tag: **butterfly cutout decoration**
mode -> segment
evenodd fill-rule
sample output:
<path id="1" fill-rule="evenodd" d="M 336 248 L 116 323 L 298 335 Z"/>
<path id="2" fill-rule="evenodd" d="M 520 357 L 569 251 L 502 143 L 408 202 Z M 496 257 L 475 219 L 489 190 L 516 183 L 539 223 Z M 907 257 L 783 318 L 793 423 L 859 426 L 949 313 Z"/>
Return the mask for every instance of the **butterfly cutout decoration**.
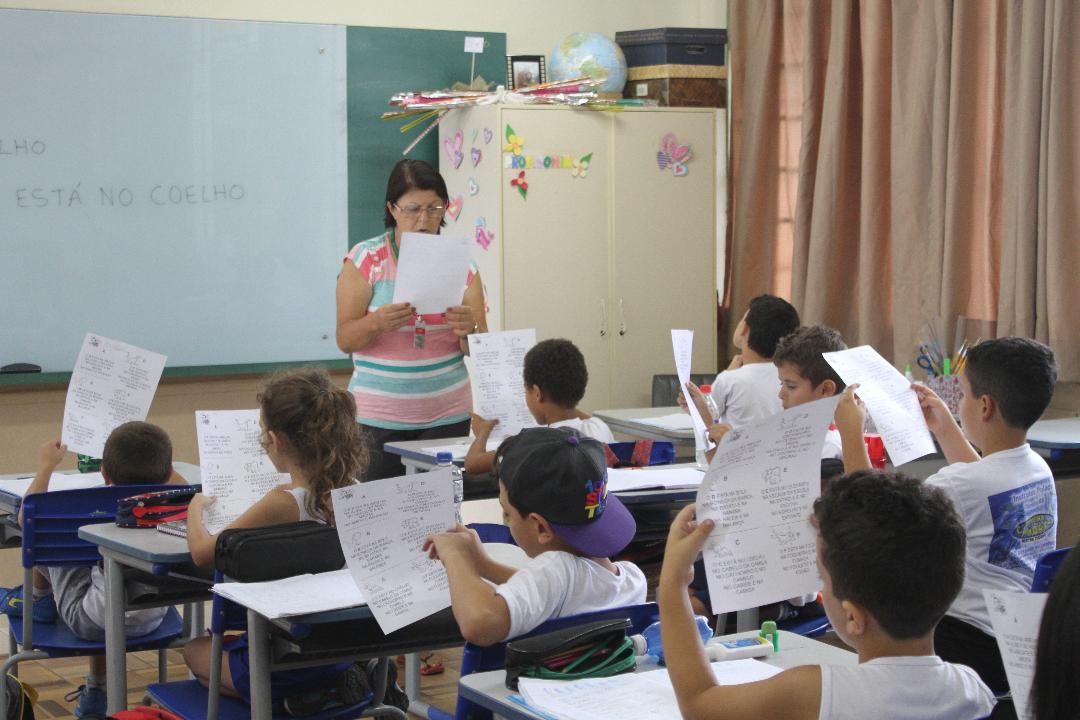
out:
<path id="1" fill-rule="evenodd" d="M 482 248 L 486 250 L 488 249 L 495 237 L 495 233 L 488 231 L 486 224 L 486 220 L 483 216 L 476 218 L 475 239 L 476 243 Z"/>
<path id="2" fill-rule="evenodd" d="M 662 171 L 670 167 L 674 176 L 679 177 L 687 175 L 688 169 L 686 164 L 692 157 L 691 149 L 688 144 L 680 145 L 677 141 L 674 133 L 668 133 L 661 138 L 660 149 L 656 154 L 658 167 Z"/>
<path id="3" fill-rule="evenodd" d="M 517 188 L 519 193 L 523 199 L 527 199 L 528 184 L 525 179 L 525 171 L 521 171 L 518 176 L 510 180 L 510 185 Z"/>
<path id="4" fill-rule="evenodd" d="M 461 165 L 464 156 L 462 151 L 463 143 L 463 133 L 459 129 L 452 138 L 447 138 L 443 140 L 443 148 L 448 158 L 455 169 Z"/>
<path id="5" fill-rule="evenodd" d="M 456 221 L 461 211 L 463 203 L 463 199 L 461 195 L 459 195 L 449 200 L 446 209 L 446 214 Z"/>

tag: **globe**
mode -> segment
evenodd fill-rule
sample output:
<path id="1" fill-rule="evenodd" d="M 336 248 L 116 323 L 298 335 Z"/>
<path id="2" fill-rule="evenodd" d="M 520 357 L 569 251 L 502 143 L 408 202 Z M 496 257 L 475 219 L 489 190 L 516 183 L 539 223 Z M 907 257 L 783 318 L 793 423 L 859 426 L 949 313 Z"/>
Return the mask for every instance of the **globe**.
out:
<path id="1" fill-rule="evenodd" d="M 627 64 L 621 48 L 612 40 L 600 33 L 590 32 L 577 32 L 566 37 L 553 50 L 549 68 L 552 80 L 563 80 L 584 76 L 588 76 L 601 82 L 598 92 L 621 94 L 627 78 Z"/>

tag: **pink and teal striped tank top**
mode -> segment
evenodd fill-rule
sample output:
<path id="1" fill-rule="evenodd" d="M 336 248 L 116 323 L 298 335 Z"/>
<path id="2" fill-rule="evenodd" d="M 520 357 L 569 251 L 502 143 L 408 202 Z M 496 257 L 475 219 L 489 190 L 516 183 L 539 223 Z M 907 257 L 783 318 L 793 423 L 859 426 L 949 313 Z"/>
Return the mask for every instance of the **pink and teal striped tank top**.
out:
<path id="1" fill-rule="evenodd" d="M 468 419 L 471 408 L 471 390 L 458 338 L 445 322 L 445 314 L 423 315 L 427 330 L 423 349 L 414 347 L 414 322 L 395 331 L 382 334 L 362 351 L 352 353 L 354 371 L 348 387 L 356 401 L 358 423 L 388 429 L 419 429 L 455 423 Z M 368 312 L 373 312 L 382 305 L 392 302 L 397 265 L 390 248 L 388 232 L 355 245 L 345 258 L 367 279 L 373 290 Z M 462 295 L 478 269 L 473 263 L 462 287 Z"/>

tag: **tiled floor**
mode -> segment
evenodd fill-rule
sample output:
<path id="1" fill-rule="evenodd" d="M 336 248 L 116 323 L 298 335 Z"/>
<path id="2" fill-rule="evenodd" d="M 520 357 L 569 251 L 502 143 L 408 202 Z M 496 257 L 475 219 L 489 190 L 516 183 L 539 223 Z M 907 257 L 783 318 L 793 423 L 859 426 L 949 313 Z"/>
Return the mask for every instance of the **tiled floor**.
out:
<path id="1" fill-rule="evenodd" d="M 62 658 L 30 662 L 20 664 L 19 678 L 37 689 L 39 696 L 35 711 L 37 718 L 71 718 L 74 702 L 64 701 L 64 695 L 75 690 L 85 682 L 86 658 Z M 422 699 L 428 703 L 452 713 L 456 702 L 456 688 L 460 664 L 460 650 L 439 651 L 446 669 L 443 674 L 422 678 Z M 157 682 L 157 654 L 154 650 L 128 654 L 128 705 L 132 706 L 140 703 L 149 684 Z M 167 654 L 168 680 L 182 680 L 187 678 L 186 668 L 179 650 L 170 650 Z M 404 669 L 399 667 L 400 682 L 404 680 Z"/>

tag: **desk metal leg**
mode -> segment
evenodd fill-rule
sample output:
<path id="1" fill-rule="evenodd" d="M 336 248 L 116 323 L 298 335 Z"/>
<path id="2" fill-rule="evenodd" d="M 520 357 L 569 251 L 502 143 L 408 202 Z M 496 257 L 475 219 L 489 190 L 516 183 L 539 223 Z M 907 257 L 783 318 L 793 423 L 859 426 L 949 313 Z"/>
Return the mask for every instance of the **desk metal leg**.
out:
<path id="1" fill-rule="evenodd" d="M 124 621 L 125 598 L 121 564 L 107 555 L 104 559 L 104 574 L 106 589 L 106 603 L 107 607 L 105 635 L 107 679 L 107 709 L 109 715 L 127 708 L 126 660 L 126 643 Z"/>
<path id="2" fill-rule="evenodd" d="M 247 612 L 248 624 L 251 713 L 252 720 L 271 720 L 272 715 L 271 708 L 270 671 L 271 660 L 270 656 L 269 627 L 265 618 L 250 608 Z"/>
<path id="3" fill-rule="evenodd" d="M 405 672 L 406 694 L 409 699 L 408 713 L 425 718 L 429 717 L 429 708 L 428 704 L 420 700 L 421 688 L 421 677 L 420 670 L 421 662 L 419 653 L 408 653 L 405 657 Z"/>
<path id="4" fill-rule="evenodd" d="M 736 617 L 736 628 L 737 632 L 742 632 L 760 629 L 758 610 L 756 607 L 750 609 L 738 611 Z"/>

